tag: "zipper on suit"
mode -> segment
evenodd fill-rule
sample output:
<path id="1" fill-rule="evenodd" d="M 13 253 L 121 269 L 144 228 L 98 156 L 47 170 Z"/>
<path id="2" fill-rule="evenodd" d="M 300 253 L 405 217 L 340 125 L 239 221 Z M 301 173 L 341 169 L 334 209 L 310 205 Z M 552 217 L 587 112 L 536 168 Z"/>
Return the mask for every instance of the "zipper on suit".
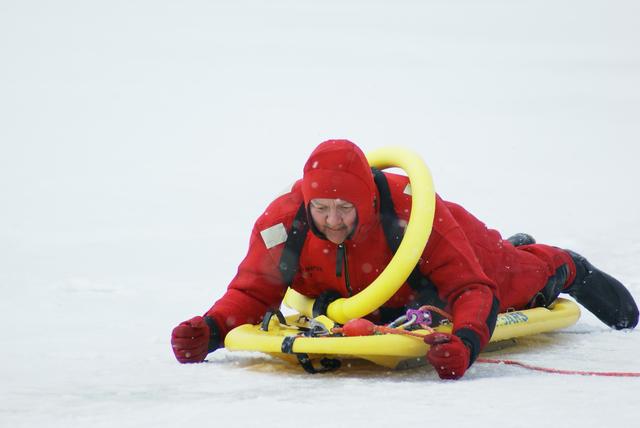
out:
<path id="1" fill-rule="evenodd" d="M 346 247 L 342 244 L 337 245 L 336 264 L 336 276 L 341 277 L 344 270 L 345 281 L 346 289 L 350 297 L 353 293 L 350 285 L 349 276 L 348 265 L 347 260 Z"/>

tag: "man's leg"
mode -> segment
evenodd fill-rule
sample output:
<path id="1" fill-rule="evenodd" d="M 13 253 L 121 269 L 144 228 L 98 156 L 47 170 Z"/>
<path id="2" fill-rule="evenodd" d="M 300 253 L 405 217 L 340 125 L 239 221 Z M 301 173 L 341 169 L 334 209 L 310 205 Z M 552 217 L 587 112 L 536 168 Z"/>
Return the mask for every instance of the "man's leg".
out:
<path id="1" fill-rule="evenodd" d="M 616 329 L 634 328 L 638 322 L 638 308 L 632 296 L 622 283 L 594 266 L 583 257 L 573 252 L 541 244 L 518 246 L 515 251 L 522 252 L 518 257 L 530 264 L 530 256 L 534 256 L 542 262 L 550 274 L 545 284 L 531 299 L 529 306 L 548 306 L 561 293 L 567 293 L 604 323 Z M 516 284 L 521 281 L 517 276 L 511 280 Z"/>

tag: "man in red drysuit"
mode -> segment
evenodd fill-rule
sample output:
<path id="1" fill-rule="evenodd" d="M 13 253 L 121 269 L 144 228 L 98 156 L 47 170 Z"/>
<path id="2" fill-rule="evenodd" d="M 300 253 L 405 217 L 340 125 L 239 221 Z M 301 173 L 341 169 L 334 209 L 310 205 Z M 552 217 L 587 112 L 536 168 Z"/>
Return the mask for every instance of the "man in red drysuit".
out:
<path id="1" fill-rule="evenodd" d="M 411 206 L 411 189 L 406 176 L 372 170 L 361 150 L 348 140 L 330 140 L 318 145 L 305 164 L 303 178 L 295 183 L 290 191 L 273 201 L 254 225 L 247 254 L 226 292 L 206 313 L 179 324 L 173 331 L 171 341 L 176 358 L 182 363 L 202 362 L 208 353 L 222 346 L 226 335 L 231 329 L 246 323 L 257 324 L 267 310 L 279 306 L 288 285 L 304 295 L 317 299 L 321 313 L 336 298 L 354 295 L 368 286 L 385 268 L 393 256 L 388 229 L 399 228 L 398 237 L 408 222 Z M 568 293 L 605 323 L 615 329 L 634 328 L 638 321 L 638 309 L 628 290 L 618 281 L 593 266 L 583 257 L 570 251 L 536 243 L 527 235 L 521 234 L 522 242 L 505 241 L 497 231 L 490 229 L 459 205 L 443 200 L 437 195 L 433 229 L 412 276 L 382 307 L 370 316 L 373 321 L 388 322 L 409 308 L 433 303 L 442 307 L 454 316 L 452 334 L 435 333 L 424 338 L 430 346 L 427 357 L 442 379 L 459 379 L 489 341 L 495 326 L 497 314 L 511 308 L 519 309 L 549 305 L 561 292 Z M 291 236 L 303 233 L 296 246 L 291 244 Z M 393 224 L 383 228 L 385 218 Z"/>

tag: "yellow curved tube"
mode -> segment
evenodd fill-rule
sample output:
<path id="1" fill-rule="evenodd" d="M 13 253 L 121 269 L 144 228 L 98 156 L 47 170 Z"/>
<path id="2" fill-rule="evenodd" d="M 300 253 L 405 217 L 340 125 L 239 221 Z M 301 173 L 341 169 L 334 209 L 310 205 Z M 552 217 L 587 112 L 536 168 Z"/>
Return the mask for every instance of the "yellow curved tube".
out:
<path id="1" fill-rule="evenodd" d="M 333 320 L 343 324 L 351 319 L 363 317 L 379 308 L 394 295 L 406 280 L 416 265 L 425 247 L 432 228 L 435 211 L 435 193 L 430 172 L 426 165 L 416 153 L 405 148 L 397 147 L 385 147 L 368 154 L 367 158 L 371 166 L 380 169 L 392 167 L 399 167 L 407 173 L 411 184 L 412 194 L 412 206 L 409 221 L 402 241 L 396 253 L 384 271 L 366 288 L 357 294 L 349 298 L 341 298 L 331 303 L 327 309 L 327 316 Z"/>
<path id="2" fill-rule="evenodd" d="M 367 156 L 370 165 L 379 169 L 398 167 L 406 172 L 410 180 L 412 191 L 412 209 L 404 237 L 396 253 L 386 268 L 368 287 L 352 297 L 339 299 L 330 304 L 327 309 L 328 318 L 343 324 L 351 319 L 362 317 L 376 310 L 395 294 L 411 273 L 423 251 L 431 231 L 435 212 L 435 192 L 430 172 L 422 160 L 415 152 L 399 147 L 387 147 L 376 150 Z M 284 298 L 284 304 L 297 310 L 302 314 L 311 317 L 314 300 L 289 289 Z"/>

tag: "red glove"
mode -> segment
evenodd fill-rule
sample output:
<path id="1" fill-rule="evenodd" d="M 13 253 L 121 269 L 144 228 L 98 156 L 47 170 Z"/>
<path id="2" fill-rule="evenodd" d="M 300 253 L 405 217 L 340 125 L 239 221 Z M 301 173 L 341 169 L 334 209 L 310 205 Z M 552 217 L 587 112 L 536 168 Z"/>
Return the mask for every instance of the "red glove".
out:
<path id="1" fill-rule="evenodd" d="M 436 370 L 441 379 L 458 379 L 463 376 L 470 363 L 470 358 L 471 354 L 470 349 L 458 336 L 445 333 L 434 333 L 424 337 L 424 342 L 431 346 L 427 354 L 427 358 Z"/>
<path id="2" fill-rule="evenodd" d="M 217 348 L 217 341 L 214 339 L 216 331 L 212 336 L 212 330 L 208 322 L 202 316 L 197 316 L 189 320 L 181 323 L 172 330 L 171 341 L 173 351 L 177 359 L 181 363 L 198 363 L 204 361 L 207 354 Z M 211 325 L 215 328 L 215 323 L 210 319 Z"/>

